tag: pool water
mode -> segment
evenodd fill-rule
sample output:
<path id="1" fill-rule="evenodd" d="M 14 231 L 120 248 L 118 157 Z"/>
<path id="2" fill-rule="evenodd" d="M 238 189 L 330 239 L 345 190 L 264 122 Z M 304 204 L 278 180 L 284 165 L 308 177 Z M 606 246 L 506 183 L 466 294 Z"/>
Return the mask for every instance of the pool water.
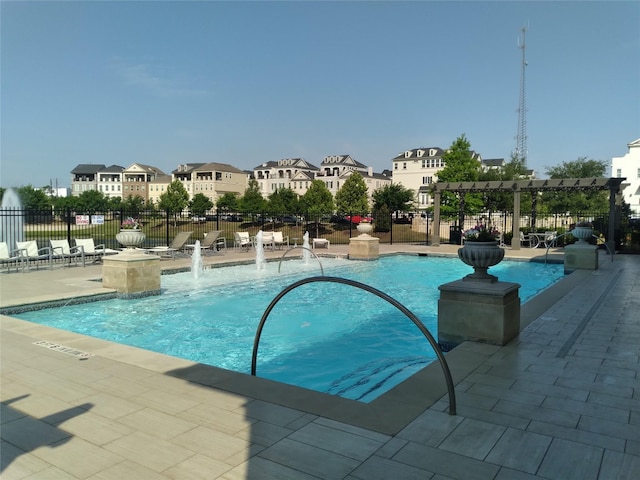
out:
<path id="1" fill-rule="evenodd" d="M 319 263 L 312 258 L 307 265 L 297 259 L 283 262 L 278 274 L 278 263 L 269 263 L 265 270 L 257 270 L 254 264 L 207 269 L 196 279 L 189 272 L 162 276 L 162 295 L 131 300 L 112 300 L 20 313 L 14 317 L 243 373 L 250 373 L 253 341 L 260 318 L 274 297 L 287 286 L 299 279 L 320 274 Z M 257 362 L 257 375 L 282 382 L 365 402 L 369 402 L 432 362 L 436 357 L 427 341 L 415 325 L 395 308 L 372 294 L 343 284 L 321 282 L 302 285 L 289 293 L 275 306 L 263 330 Z M 378 261 L 361 262 L 338 259 L 321 259 L 325 275 L 343 277 L 371 285 L 396 299 L 416 315 L 437 339 L 437 286 L 461 278 L 473 270 L 456 258 L 401 256 L 381 257 Z M 520 297 L 523 303 L 563 276 L 563 265 L 504 261 L 489 270 L 502 280 L 521 284 Z"/>

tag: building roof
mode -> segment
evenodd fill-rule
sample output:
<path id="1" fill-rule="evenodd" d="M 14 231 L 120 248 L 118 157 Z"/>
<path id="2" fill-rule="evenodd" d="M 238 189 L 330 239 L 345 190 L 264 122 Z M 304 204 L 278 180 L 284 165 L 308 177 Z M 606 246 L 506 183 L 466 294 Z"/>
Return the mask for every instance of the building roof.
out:
<path id="1" fill-rule="evenodd" d="M 504 158 L 497 158 L 495 159 L 486 159 L 482 160 L 482 164 L 488 167 L 500 167 L 505 165 L 505 163 Z"/>
<path id="2" fill-rule="evenodd" d="M 282 159 L 275 161 L 269 161 L 265 162 L 260 165 L 255 167 L 254 170 L 269 169 L 274 169 L 286 167 L 293 167 L 306 169 L 311 170 L 318 170 L 318 167 L 308 162 L 303 158 L 291 158 L 287 159 Z"/>
<path id="3" fill-rule="evenodd" d="M 223 171 L 233 173 L 239 173 L 244 174 L 245 172 L 229 164 L 222 163 L 210 162 L 202 165 L 194 169 L 196 171 Z"/>
<path id="4" fill-rule="evenodd" d="M 428 158 L 432 158 L 441 157 L 446 151 L 438 147 L 421 147 L 401 152 L 391 160 L 394 161 L 399 161 L 409 159 Z M 434 155 L 430 155 L 431 152 Z"/>
<path id="5" fill-rule="evenodd" d="M 171 174 L 180 174 L 189 173 L 202 166 L 206 164 L 204 163 L 189 163 L 185 164 L 180 164 L 177 169 L 173 170 Z"/>
<path id="6" fill-rule="evenodd" d="M 357 161 L 349 155 L 327 155 L 321 163 L 321 167 L 332 165 L 344 165 L 355 166 L 366 170 L 367 166 Z"/>
<path id="7" fill-rule="evenodd" d="M 70 172 L 73 174 L 94 174 L 106 168 L 104 164 L 79 164 Z"/>
<path id="8" fill-rule="evenodd" d="M 124 169 L 124 167 L 115 164 L 100 170 L 101 174 L 102 172 L 109 173 L 121 173 Z"/>

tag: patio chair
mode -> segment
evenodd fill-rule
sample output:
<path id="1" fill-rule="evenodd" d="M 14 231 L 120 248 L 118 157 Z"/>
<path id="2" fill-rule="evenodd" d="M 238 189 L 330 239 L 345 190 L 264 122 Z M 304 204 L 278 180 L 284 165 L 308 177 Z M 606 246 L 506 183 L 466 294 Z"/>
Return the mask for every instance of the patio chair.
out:
<path id="1" fill-rule="evenodd" d="M 319 248 L 325 248 L 329 249 L 330 245 L 330 241 L 328 239 L 318 238 L 313 238 L 312 243 L 312 248 L 314 249 L 318 247 Z"/>
<path id="2" fill-rule="evenodd" d="M 169 246 L 164 246 L 142 249 L 146 251 L 161 256 L 169 256 L 173 259 L 175 259 L 175 254 L 183 250 L 187 242 L 193 233 L 192 231 L 188 231 L 184 232 L 178 232 L 174 238 Z"/>
<path id="3" fill-rule="evenodd" d="M 222 247 L 226 248 L 226 238 L 220 238 L 222 231 L 216 230 L 218 231 L 211 231 L 204 234 L 204 239 L 200 243 L 201 252 L 204 253 L 210 252 L 214 253 Z M 184 247 L 190 249 L 195 249 L 195 244 L 189 244 Z"/>
<path id="4" fill-rule="evenodd" d="M 278 248 L 282 248 L 283 244 L 289 247 L 289 236 L 283 236 L 283 235 L 282 231 L 275 231 L 277 232 L 273 232 L 273 241 L 274 247 Z"/>
<path id="5" fill-rule="evenodd" d="M 274 237 L 274 232 L 264 232 L 263 230 L 262 235 L 262 242 L 263 248 L 267 248 L 268 247 L 272 250 L 276 249 L 275 248 Z M 255 239 L 254 241 L 254 246 L 255 244 Z"/>
<path id="6" fill-rule="evenodd" d="M 82 260 L 83 267 L 85 266 L 84 249 L 80 246 L 71 247 L 67 239 L 61 240 L 55 240 L 51 239 L 50 241 L 52 258 L 54 260 L 61 259 L 64 261 L 68 260 L 68 266 L 70 266 L 73 259 L 77 267 L 79 260 Z"/>
<path id="7" fill-rule="evenodd" d="M 17 273 L 19 265 L 24 270 L 23 258 L 22 257 L 19 250 L 14 250 L 10 251 L 6 242 L 0 242 L 0 264 L 7 264 L 7 272 L 10 273 L 12 264 L 15 264 Z"/>
<path id="8" fill-rule="evenodd" d="M 39 269 L 40 261 L 47 261 L 50 269 L 53 269 L 53 257 L 51 247 L 38 248 L 37 241 L 35 240 L 29 240 L 31 241 L 16 242 L 17 249 L 26 265 L 27 269 L 30 269 L 31 262 L 35 264 L 37 270 Z"/>
<path id="9" fill-rule="evenodd" d="M 526 235 L 521 231 L 519 232 L 520 240 L 520 244 L 523 245 L 526 243 L 530 248 L 531 246 L 531 240 L 529 236 L 530 235 Z"/>
<path id="10" fill-rule="evenodd" d="M 244 248 L 248 251 L 253 245 L 253 242 L 248 232 L 234 232 L 234 248 Z"/>
<path id="11" fill-rule="evenodd" d="M 85 258 L 92 257 L 93 259 L 92 263 L 97 263 L 101 262 L 104 255 L 114 254 L 121 253 L 117 250 L 111 249 L 107 249 L 104 244 L 95 245 L 93 238 L 76 238 L 74 240 L 77 247 L 82 247 L 84 252 Z"/>

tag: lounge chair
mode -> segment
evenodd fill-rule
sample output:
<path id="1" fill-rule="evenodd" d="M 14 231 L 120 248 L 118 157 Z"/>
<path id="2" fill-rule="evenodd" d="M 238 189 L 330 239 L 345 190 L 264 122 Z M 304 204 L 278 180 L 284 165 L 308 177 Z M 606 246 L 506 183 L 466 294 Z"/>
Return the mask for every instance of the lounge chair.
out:
<path id="1" fill-rule="evenodd" d="M 531 247 L 531 240 L 529 236 L 530 235 L 526 235 L 521 231 L 519 232 L 520 240 L 520 244 L 523 245 L 526 243 L 527 245 Z"/>
<path id="2" fill-rule="evenodd" d="M 83 239 L 77 238 L 73 241 L 75 241 L 76 246 L 82 247 L 84 252 L 85 258 L 90 257 L 94 258 L 92 263 L 101 262 L 103 256 L 110 254 L 116 254 L 120 251 L 111 249 L 107 249 L 104 244 L 95 245 L 93 238 L 85 238 Z"/>
<path id="3" fill-rule="evenodd" d="M 203 253 L 210 252 L 214 253 L 221 248 L 226 248 L 226 240 L 224 237 L 220 238 L 222 231 L 216 230 L 218 231 L 211 231 L 204 234 L 204 239 L 200 243 L 201 252 Z M 188 244 L 184 247 L 190 249 L 195 249 L 195 244 Z"/>
<path id="4" fill-rule="evenodd" d="M 244 248 L 248 251 L 253 245 L 253 242 L 248 232 L 234 232 L 234 248 Z"/>
<path id="5" fill-rule="evenodd" d="M 61 259 L 66 262 L 68 259 L 68 266 L 70 266 L 73 259 L 77 267 L 78 261 L 81 260 L 83 267 L 86 266 L 83 247 L 77 246 L 71 247 L 68 240 L 55 240 L 51 239 L 50 242 L 51 248 L 51 252 L 53 260 Z"/>
<path id="6" fill-rule="evenodd" d="M 29 240 L 31 241 L 16 242 L 17 248 L 24 262 L 26 262 L 27 269 L 29 269 L 31 262 L 35 264 L 37 270 L 39 269 L 40 261 L 47 261 L 51 270 L 53 267 L 53 257 L 51 247 L 38 248 L 37 241 L 35 240 Z"/>
<path id="7" fill-rule="evenodd" d="M 187 242 L 193 233 L 191 230 L 186 232 L 179 232 L 174 238 L 170 245 L 165 247 L 163 246 L 144 249 L 145 251 L 162 256 L 169 256 L 173 259 L 175 259 L 175 254 L 183 250 Z"/>
<path id="8" fill-rule="evenodd" d="M 262 242 L 263 248 L 267 248 L 268 247 L 272 250 L 276 249 L 275 248 L 274 237 L 274 232 L 264 232 L 263 230 L 262 235 Z M 254 240 L 254 246 L 256 243 L 254 238 Z"/>
<path id="9" fill-rule="evenodd" d="M 7 272 L 10 273 L 12 264 L 15 264 L 17 273 L 19 265 L 24 270 L 23 258 L 22 257 L 19 250 L 10 251 L 6 242 L 0 242 L 0 263 L 7 265 Z"/>
<path id="10" fill-rule="evenodd" d="M 318 238 L 313 238 L 312 243 L 312 248 L 315 249 L 316 247 L 329 249 L 330 243 L 330 241 L 326 239 Z"/>
<path id="11" fill-rule="evenodd" d="M 273 241 L 274 247 L 278 248 L 282 248 L 283 244 L 289 247 L 289 236 L 283 236 L 283 233 L 280 231 L 276 231 L 278 232 L 273 232 Z"/>

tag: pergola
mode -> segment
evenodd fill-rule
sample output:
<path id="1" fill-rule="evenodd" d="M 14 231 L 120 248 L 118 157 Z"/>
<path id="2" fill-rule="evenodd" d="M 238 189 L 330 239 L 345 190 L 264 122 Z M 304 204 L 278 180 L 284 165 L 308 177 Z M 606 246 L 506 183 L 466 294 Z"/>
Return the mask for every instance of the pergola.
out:
<path id="1" fill-rule="evenodd" d="M 615 213 L 616 196 L 620 191 L 620 185 L 627 178 L 616 178 L 593 177 L 589 178 L 576 178 L 533 180 L 480 181 L 474 182 L 440 182 L 433 184 L 432 191 L 434 198 L 434 215 L 433 222 L 434 234 L 432 238 L 432 245 L 437 247 L 440 243 L 440 208 L 441 194 L 446 191 L 460 194 L 484 192 L 513 192 L 514 198 L 513 207 L 514 211 L 513 218 L 513 228 L 512 249 L 520 249 L 521 244 L 518 232 L 520 221 L 520 198 L 522 192 L 561 191 L 596 191 L 609 190 L 609 217 L 607 243 L 610 251 L 614 251 Z"/>

